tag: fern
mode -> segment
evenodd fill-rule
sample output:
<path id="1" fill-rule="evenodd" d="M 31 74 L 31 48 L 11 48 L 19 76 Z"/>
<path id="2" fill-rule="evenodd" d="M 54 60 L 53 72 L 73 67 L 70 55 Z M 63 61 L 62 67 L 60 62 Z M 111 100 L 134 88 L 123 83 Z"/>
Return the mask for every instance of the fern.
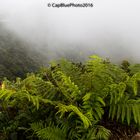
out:
<path id="1" fill-rule="evenodd" d="M 65 96 L 67 100 L 72 102 L 77 98 L 80 96 L 80 91 L 77 85 L 73 84 L 75 83 L 71 81 L 70 77 L 67 77 L 63 72 L 59 71 L 58 71 L 54 73 L 53 72 L 53 77 L 55 80 L 58 86 L 61 93 Z"/>
<path id="2" fill-rule="evenodd" d="M 86 135 L 82 135 L 84 136 L 80 139 L 82 140 L 86 140 L 84 139 L 89 140 L 109 140 L 110 134 L 111 136 L 111 131 L 100 125 L 94 125 L 90 130 L 89 128 Z"/>
<path id="3" fill-rule="evenodd" d="M 108 140 L 110 136 L 111 133 L 110 130 L 109 130 L 102 126 L 97 126 L 95 130 L 96 130 L 96 139 L 99 140 L 103 140 L 101 139 L 105 140 Z"/>
<path id="4" fill-rule="evenodd" d="M 38 137 L 43 140 L 66 140 L 67 127 L 66 129 L 65 126 L 60 126 L 62 127 L 55 126 L 52 124 L 48 125 L 50 126 L 45 126 L 40 122 L 38 123 L 33 123 L 31 124 L 31 128 Z"/>
<path id="5" fill-rule="evenodd" d="M 116 117 L 117 121 L 119 118 L 123 122 L 124 122 L 126 118 L 126 120 L 128 124 L 129 125 L 132 119 L 133 121 L 134 119 L 135 123 L 138 123 L 139 125 L 140 121 L 140 118 L 138 117 L 140 114 L 140 100 L 138 99 L 132 99 L 131 100 L 130 95 L 129 95 L 125 93 L 126 85 L 124 83 L 120 83 L 117 85 L 118 84 L 111 85 L 110 94 L 111 95 L 110 99 L 110 103 L 109 118 L 110 116 L 113 120 L 114 119 L 116 115 Z"/>
<path id="6" fill-rule="evenodd" d="M 135 97 L 138 93 L 138 81 L 140 81 L 140 72 L 139 72 L 137 73 L 136 73 L 130 78 L 128 82 L 129 82 L 128 85 L 129 83 L 131 87 L 132 87 L 134 95 Z"/>
<path id="7" fill-rule="evenodd" d="M 102 116 L 104 113 L 103 107 L 105 106 L 105 103 L 103 99 L 95 94 L 96 93 L 87 93 L 83 98 L 83 106 L 82 106 L 86 113 L 86 114 L 90 119 L 91 120 L 94 122 L 95 120 L 95 122 L 100 120 L 102 117 Z"/>
<path id="8" fill-rule="evenodd" d="M 50 67 L 42 69 L 39 73 L 35 74 L 31 73 L 24 79 L 17 78 L 15 82 L 11 82 L 6 79 L 3 82 L 3 86 L 0 90 L 0 106 L 1 111 L 0 120 L 1 122 L 0 129 L 8 135 L 13 131 L 18 130 L 18 128 L 24 128 L 24 131 L 29 139 L 33 139 L 36 138 L 42 140 L 44 139 L 49 140 L 74 140 L 72 139 L 81 140 L 108 140 L 110 136 L 111 131 L 102 126 L 102 122 L 110 119 L 130 125 L 132 123 L 136 126 L 140 126 L 140 106 L 139 89 L 140 73 L 138 72 L 132 75 L 119 67 L 97 56 L 91 56 L 89 60 L 84 65 L 80 63 L 74 63 L 66 60 L 62 60 L 57 63 L 52 64 Z"/>
<path id="9" fill-rule="evenodd" d="M 77 107 L 73 105 L 69 105 L 67 106 L 63 104 L 58 103 L 60 104 L 56 105 L 58 106 L 56 107 L 60 109 L 58 110 L 57 114 L 60 113 L 60 115 L 61 113 L 60 118 L 67 112 L 71 112 L 72 111 L 79 116 L 79 117 L 82 121 L 84 125 L 85 128 L 87 128 L 91 125 L 91 121 L 80 111 Z"/>
<path id="10" fill-rule="evenodd" d="M 27 90 L 20 90 L 16 92 L 17 91 L 6 89 L 2 90 L 0 90 L 0 99 L 1 99 L 5 102 L 6 102 L 10 105 L 14 105 L 15 103 L 15 101 L 20 101 L 18 100 L 23 101 L 25 100 L 23 99 L 28 99 L 28 101 L 33 103 L 34 107 L 35 105 L 38 111 L 39 108 L 39 102 L 50 103 L 48 104 L 53 104 L 53 103 L 52 101 L 48 99 L 44 99 L 40 96 L 31 95 Z"/>

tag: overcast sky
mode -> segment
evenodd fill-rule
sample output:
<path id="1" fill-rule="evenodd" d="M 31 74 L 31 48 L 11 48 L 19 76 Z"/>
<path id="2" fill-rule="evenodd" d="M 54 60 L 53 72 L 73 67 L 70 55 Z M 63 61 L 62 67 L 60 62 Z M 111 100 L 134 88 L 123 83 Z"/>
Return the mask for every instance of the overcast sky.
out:
<path id="1" fill-rule="evenodd" d="M 7 27 L 15 32 L 20 36 L 27 40 L 35 43 L 39 46 L 38 44 L 42 44 L 40 46 L 48 47 L 52 50 L 60 50 L 71 49 L 76 50 L 76 48 L 84 52 L 88 51 L 89 52 L 93 51 L 100 55 L 107 57 L 114 58 L 119 57 L 120 59 L 131 58 L 135 59 L 135 61 L 140 61 L 140 0 L 0 0 L 0 19 Z M 46 5 L 49 3 L 92 3 L 94 4 L 93 8 L 73 8 L 75 7 L 67 8 L 50 8 Z"/>

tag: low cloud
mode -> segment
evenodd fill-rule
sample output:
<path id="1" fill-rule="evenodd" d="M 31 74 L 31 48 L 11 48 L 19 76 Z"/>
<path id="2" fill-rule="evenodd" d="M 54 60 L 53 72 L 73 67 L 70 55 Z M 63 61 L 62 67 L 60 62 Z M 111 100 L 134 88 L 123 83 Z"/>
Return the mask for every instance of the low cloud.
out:
<path id="1" fill-rule="evenodd" d="M 50 56 L 50 59 L 54 57 L 60 56 L 69 51 L 69 55 L 76 52 L 85 56 L 93 53 L 101 55 L 101 56 L 110 58 L 115 62 L 123 59 L 127 59 L 132 60 L 136 62 L 140 62 L 140 54 L 139 56 L 140 48 L 140 38 L 139 40 L 140 32 L 140 0 L 119 0 L 115 1 L 109 0 L 70 0 L 10 0 L 0 0 L 0 21 L 10 30 L 14 32 L 19 36 L 29 42 L 35 45 L 31 45 L 39 49 L 42 53 Z M 71 3 L 69 2 L 80 3 L 84 2 L 94 4 L 93 8 L 51 8 L 47 7 L 47 3 L 57 3 Z M 47 52 L 51 52 L 50 54 Z"/>

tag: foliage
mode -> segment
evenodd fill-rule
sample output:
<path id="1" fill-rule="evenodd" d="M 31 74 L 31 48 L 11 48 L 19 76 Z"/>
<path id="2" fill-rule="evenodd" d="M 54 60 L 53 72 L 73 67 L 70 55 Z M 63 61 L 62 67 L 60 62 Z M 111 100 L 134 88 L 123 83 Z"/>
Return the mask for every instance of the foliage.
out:
<path id="1" fill-rule="evenodd" d="M 117 65 L 111 64 L 108 60 L 104 60 L 97 56 L 91 56 L 89 60 L 85 64 L 79 63 L 74 63 L 63 59 L 56 63 L 52 63 L 49 68 L 43 68 L 36 74 L 32 73 L 27 75 L 28 76 L 24 79 L 17 78 L 16 81 L 9 81 L 5 79 L 0 90 L 0 131 L 5 137 L 7 140 L 13 133 L 22 134 L 26 139 L 49 140 L 94 140 L 108 140 L 111 134 L 111 130 L 109 130 L 103 126 L 102 121 L 106 118 L 111 119 L 120 123 L 129 125 L 134 123 L 135 127 L 140 127 L 140 106 L 139 89 L 140 73 L 138 72 L 132 75 Z"/>

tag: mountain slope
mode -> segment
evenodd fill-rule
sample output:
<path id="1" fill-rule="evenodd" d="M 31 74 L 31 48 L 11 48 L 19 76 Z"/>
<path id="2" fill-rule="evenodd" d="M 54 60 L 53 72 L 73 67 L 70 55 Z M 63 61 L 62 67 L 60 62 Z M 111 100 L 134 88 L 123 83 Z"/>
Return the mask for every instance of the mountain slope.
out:
<path id="1" fill-rule="evenodd" d="M 28 72 L 36 71 L 41 65 L 44 65 L 41 62 L 41 55 L 34 50 L 29 49 L 29 45 L 18 38 L 13 34 L 9 31 L 7 31 L 1 24 L 0 27 L 0 80 L 2 80 L 4 76 L 10 79 L 13 79 L 18 76 L 22 77 Z"/>

